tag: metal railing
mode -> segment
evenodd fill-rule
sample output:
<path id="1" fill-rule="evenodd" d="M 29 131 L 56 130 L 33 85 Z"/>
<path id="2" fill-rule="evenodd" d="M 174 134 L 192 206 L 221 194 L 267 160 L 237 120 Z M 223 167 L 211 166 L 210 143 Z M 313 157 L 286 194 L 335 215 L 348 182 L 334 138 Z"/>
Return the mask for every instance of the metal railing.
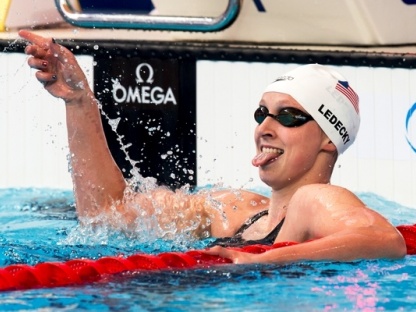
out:
<path id="1" fill-rule="evenodd" d="M 76 26 L 88 28 L 103 28 L 126 29 L 164 30 L 173 31 L 213 32 L 222 30 L 230 26 L 235 20 L 240 12 L 243 0 L 229 0 L 226 10 L 220 15 L 216 17 L 172 16 L 168 16 L 141 14 L 120 14 L 86 13 L 78 12 L 71 7 L 66 0 L 54 0 L 59 12 L 66 21 Z"/>

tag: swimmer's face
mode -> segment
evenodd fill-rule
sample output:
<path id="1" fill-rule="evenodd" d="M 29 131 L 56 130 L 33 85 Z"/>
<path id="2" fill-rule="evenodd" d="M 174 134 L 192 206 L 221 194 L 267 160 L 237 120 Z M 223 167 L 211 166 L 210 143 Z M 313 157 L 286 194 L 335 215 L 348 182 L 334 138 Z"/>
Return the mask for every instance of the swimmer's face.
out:
<path id="1" fill-rule="evenodd" d="M 267 117 L 255 128 L 255 140 L 257 152 L 257 157 L 253 160 L 253 164 L 259 168 L 260 177 L 264 182 L 272 187 L 280 188 L 287 184 L 295 183 L 303 181 L 313 174 L 316 175 L 318 157 L 322 151 L 327 149 L 328 139 L 317 123 L 311 120 L 294 127 L 285 126 L 273 118 Z M 299 110 L 301 115 L 309 116 L 304 109 L 297 101 L 290 96 L 286 94 L 274 92 L 268 92 L 264 94 L 258 106 L 264 106 L 268 110 L 270 114 L 276 115 L 288 108 L 293 108 Z"/>

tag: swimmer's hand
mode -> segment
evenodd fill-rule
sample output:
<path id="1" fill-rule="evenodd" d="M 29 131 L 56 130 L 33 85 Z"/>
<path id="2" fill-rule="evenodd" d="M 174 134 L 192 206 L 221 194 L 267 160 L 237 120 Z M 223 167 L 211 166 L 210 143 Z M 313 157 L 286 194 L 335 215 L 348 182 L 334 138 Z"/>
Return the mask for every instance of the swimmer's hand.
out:
<path id="1" fill-rule="evenodd" d="M 85 75 L 79 65 L 74 55 L 66 48 L 56 43 L 53 38 L 45 38 L 34 33 L 24 30 L 19 30 L 19 36 L 30 42 L 25 49 L 25 54 L 32 56 L 27 60 L 30 67 L 38 70 L 35 75 L 38 80 L 42 83 L 47 91 L 57 98 L 62 98 L 66 103 L 70 103 L 75 100 L 80 100 L 81 97 L 87 94 L 92 94 Z"/>
<path id="2" fill-rule="evenodd" d="M 234 250 L 236 249 L 222 247 L 220 246 L 214 246 L 214 247 L 204 250 L 204 253 L 211 255 L 218 256 L 224 258 L 230 259 L 234 264 L 245 264 L 256 263 L 260 262 L 256 259 L 256 254 L 245 252 Z"/>

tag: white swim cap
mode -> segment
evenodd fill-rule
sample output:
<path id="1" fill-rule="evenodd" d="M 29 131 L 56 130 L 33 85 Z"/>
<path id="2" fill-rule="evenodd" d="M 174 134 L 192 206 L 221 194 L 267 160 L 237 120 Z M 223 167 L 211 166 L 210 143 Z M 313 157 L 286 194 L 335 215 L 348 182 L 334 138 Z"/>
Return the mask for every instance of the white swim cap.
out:
<path id="1" fill-rule="evenodd" d="M 343 153 L 355 140 L 359 127 L 360 122 L 359 109 L 359 97 L 349 85 L 346 79 L 336 71 L 327 66 L 315 64 L 301 66 L 293 70 L 278 78 L 266 88 L 265 92 L 276 92 L 288 94 L 294 98 L 314 119 L 329 138 L 335 145 L 339 154 Z"/>

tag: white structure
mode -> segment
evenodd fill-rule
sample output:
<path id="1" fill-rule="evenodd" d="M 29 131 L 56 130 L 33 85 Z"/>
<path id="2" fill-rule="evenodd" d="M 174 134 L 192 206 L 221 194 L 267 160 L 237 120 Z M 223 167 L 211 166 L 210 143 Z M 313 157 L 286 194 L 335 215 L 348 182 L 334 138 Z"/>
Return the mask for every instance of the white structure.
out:
<path id="1" fill-rule="evenodd" d="M 388 51 L 415 52 L 416 34 L 416 0 L 318 0 L 314 1 L 290 0 L 245 0 L 238 20 L 224 31 L 215 33 L 195 33 L 128 30 L 90 30 L 68 27 L 42 30 L 43 35 L 66 39 L 90 40 L 95 39 L 131 40 L 203 40 L 205 45 L 212 41 L 270 44 L 276 48 L 281 44 L 302 44 L 291 48 L 299 50 L 318 49 L 312 45 L 327 44 L 318 48 L 322 51 L 336 50 L 370 52 L 388 50 L 382 45 L 403 44 L 407 45 Z M 347 77 L 360 97 L 361 127 L 356 142 L 338 161 L 332 182 L 360 192 L 373 192 L 393 201 L 416 208 L 416 69 L 357 67 L 341 66 L 337 69 Z M 197 181 L 200 186 L 221 182 L 226 186 L 255 188 L 262 187 L 255 168 L 251 167 L 251 159 L 254 155 L 253 132 L 255 125 L 252 115 L 264 88 L 275 77 L 298 65 L 273 63 L 213 61 L 197 61 Z M 21 187 L 26 186 L 71 188 L 71 180 L 68 171 L 64 109 L 60 101 L 52 98 L 34 78 L 34 71 L 29 70 L 24 54 L 4 53 L 0 52 L 0 164 L 0 187 Z M 17 38 L 15 30 L 29 21 L 34 25 L 50 25 L 61 22 L 52 0 L 39 5 L 36 1 L 7 0 L 0 3 L 0 30 L 8 28 L 13 31 L 0 33 L 0 39 L 12 41 Z M 205 15 L 219 15 L 225 8 L 227 0 L 153 0 L 156 7 L 154 14 Z M 79 60 L 92 81 L 93 58 L 83 55 Z M 356 44 L 362 48 L 350 48 Z"/>

